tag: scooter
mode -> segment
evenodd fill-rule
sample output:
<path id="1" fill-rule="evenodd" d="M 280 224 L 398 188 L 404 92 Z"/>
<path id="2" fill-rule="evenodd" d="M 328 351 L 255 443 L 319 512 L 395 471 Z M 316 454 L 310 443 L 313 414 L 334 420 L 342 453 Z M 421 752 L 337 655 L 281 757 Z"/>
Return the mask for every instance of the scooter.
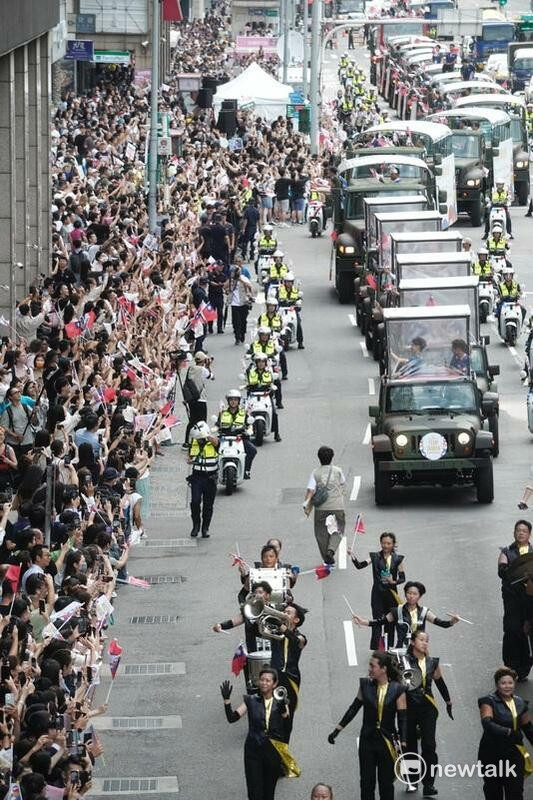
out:
<path id="1" fill-rule="evenodd" d="M 292 307 L 283 307 L 279 309 L 282 323 L 282 331 L 280 337 L 285 350 L 289 349 L 291 344 L 296 341 L 297 321 L 297 313 L 295 307 L 291 306 Z"/>
<path id="2" fill-rule="evenodd" d="M 260 279 L 261 283 L 264 283 L 264 278 L 269 275 L 271 264 L 273 263 L 273 259 L 271 255 L 263 254 L 259 254 L 256 263 L 256 274 Z"/>
<path id="3" fill-rule="evenodd" d="M 237 486 L 244 480 L 245 462 L 246 455 L 241 435 L 223 434 L 220 436 L 219 449 L 218 483 L 225 486 L 225 494 L 229 496 L 232 495 Z"/>
<path id="4" fill-rule="evenodd" d="M 486 323 L 488 316 L 492 314 L 494 309 L 494 290 L 491 278 L 485 279 L 479 281 L 479 318 L 481 323 Z"/>
<path id="5" fill-rule="evenodd" d="M 315 238 L 321 235 L 325 227 L 324 203 L 320 200 L 311 200 L 308 205 L 308 225 L 312 238 Z"/>
<path id="6" fill-rule="evenodd" d="M 522 323 L 522 307 L 518 301 L 512 300 L 503 303 L 500 310 L 499 321 L 499 334 L 503 341 L 510 346 L 514 346 L 520 334 Z"/>
<path id="7" fill-rule="evenodd" d="M 262 446 L 265 437 L 272 433 L 272 425 L 273 411 L 272 400 L 270 391 L 250 391 L 248 396 L 247 409 L 247 413 L 253 420 L 254 444 L 259 447 Z"/>
<path id="8" fill-rule="evenodd" d="M 489 258 L 492 269 L 493 274 L 493 278 L 496 283 L 500 283 L 502 279 L 503 269 L 507 266 L 505 251 L 500 252 L 502 253 L 494 254 L 490 255 Z"/>
<path id="9" fill-rule="evenodd" d="M 491 236 L 495 225 L 501 226 L 502 230 L 505 232 L 507 228 L 506 210 L 504 204 L 493 203 L 490 209 L 489 224 L 489 232 Z"/>

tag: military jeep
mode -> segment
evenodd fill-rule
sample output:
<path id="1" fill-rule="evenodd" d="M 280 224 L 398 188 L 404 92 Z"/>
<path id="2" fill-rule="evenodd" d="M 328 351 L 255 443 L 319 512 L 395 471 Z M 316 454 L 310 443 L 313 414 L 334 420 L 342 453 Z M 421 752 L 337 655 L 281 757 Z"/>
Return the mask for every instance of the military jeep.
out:
<path id="1" fill-rule="evenodd" d="M 381 380 L 379 405 L 370 407 L 369 412 L 374 421 L 372 428 L 372 443 L 376 505 L 391 503 L 393 487 L 431 485 L 448 487 L 474 485 L 479 503 L 493 502 L 493 434 L 487 429 L 489 420 L 497 413 L 497 396 L 491 392 L 481 393 L 471 372 L 469 358 L 462 361 L 453 353 L 453 342 L 458 339 L 469 341 L 468 332 L 470 309 L 465 305 L 424 308 L 407 308 L 385 309 L 384 314 L 387 358 L 386 371 Z"/>

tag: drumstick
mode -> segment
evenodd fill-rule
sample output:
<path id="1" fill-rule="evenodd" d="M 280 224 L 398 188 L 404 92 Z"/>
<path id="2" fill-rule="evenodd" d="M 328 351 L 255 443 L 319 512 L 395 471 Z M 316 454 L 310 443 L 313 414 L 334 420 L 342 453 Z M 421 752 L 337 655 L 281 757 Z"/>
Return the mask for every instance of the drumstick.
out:
<path id="1" fill-rule="evenodd" d="M 345 602 L 349 609 L 352 616 L 355 616 L 355 614 L 350 604 L 345 595 L 343 595 L 343 598 Z"/>
<path id="2" fill-rule="evenodd" d="M 460 616 L 453 613 L 454 612 L 445 611 L 445 613 L 449 616 L 457 616 L 457 618 L 461 621 L 465 622 L 467 624 L 473 625 L 474 623 Z"/>

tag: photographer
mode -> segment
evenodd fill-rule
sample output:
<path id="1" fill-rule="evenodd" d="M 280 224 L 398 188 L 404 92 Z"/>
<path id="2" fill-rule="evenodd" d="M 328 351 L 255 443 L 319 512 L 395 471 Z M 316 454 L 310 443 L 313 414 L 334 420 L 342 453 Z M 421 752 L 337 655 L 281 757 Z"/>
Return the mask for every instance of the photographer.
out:
<path id="1" fill-rule="evenodd" d="M 186 372 L 182 385 L 183 397 L 188 410 L 188 423 L 185 436 L 185 441 L 182 447 L 187 450 L 189 449 L 189 436 L 191 428 L 199 422 L 207 420 L 207 381 L 214 378 L 211 368 L 212 360 L 206 356 L 206 354 L 200 351 L 194 354 L 194 363 L 189 366 Z"/>
<path id="2" fill-rule="evenodd" d="M 244 343 L 247 329 L 247 319 L 253 300 L 253 290 L 251 281 L 243 275 L 241 261 L 232 268 L 229 281 L 229 291 L 231 310 L 232 323 L 235 339 L 235 344 Z"/>

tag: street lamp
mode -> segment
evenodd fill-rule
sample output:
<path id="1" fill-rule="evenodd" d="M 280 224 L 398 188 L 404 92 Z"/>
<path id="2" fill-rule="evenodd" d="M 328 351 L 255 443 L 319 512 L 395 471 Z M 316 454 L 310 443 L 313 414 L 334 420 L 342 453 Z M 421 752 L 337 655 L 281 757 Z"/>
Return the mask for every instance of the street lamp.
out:
<path id="1" fill-rule="evenodd" d="M 149 184 L 148 205 L 149 227 L 151 234 L 155 233 L 157 225 L 157 189 L 158 139 L 158 100 L 159 78 L 159 46 L 160 34 L 159 30 L 160 14 L 160 0 L 152 0 L 152 8 L 153 14 L 152 19 L 151 42 L 152 49 L 151 58 L 151 119 L 149 149 L 149 173 L 148 178 Z"/>

